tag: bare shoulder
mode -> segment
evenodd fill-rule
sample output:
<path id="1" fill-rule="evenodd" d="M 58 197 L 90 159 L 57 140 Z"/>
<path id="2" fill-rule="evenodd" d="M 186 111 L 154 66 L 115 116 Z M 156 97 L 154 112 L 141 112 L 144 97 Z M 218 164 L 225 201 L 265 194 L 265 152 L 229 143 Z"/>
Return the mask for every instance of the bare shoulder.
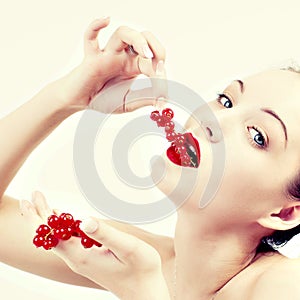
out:
<path id="1" fill-rule="evenodd" d="M 247 299 L 252 300 L 257 300 L 270 299 L 275 300 L 279 299 L 300 300 L 300 287 L 299 283 L 300 273 L 300 259 L 289 259 L 285 257 L 281 256 L 275 264 L 274 264 L 259 276 L 253 285 L 251 296 Z"/>

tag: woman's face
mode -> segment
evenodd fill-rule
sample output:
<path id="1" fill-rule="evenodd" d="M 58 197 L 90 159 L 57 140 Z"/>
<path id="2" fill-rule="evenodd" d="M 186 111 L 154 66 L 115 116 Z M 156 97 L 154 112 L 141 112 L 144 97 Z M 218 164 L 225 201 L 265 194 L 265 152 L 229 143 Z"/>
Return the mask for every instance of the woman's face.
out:
<path id="1" fill-rule="evenodd" d="M 252 222 L 267 212 L 280 207 L 286 198 L 285 190 L 288 182 L 297 172 L 300 166 L 299 161 L 300 138 L 298 129 L 300 117 L 299 109 L 300 93 L 300 75 L 291 71 L 275 70 L 260 73 L 242 80 L 233 81 L 223 92 L 219 98 L 208 103 L 218 122 L 223 135 L 219 140 L 214 140 L 205 131 L 211 130 L 213 135 L 218 136 L 211 127 L 207 130 L 191 117 L 186 124 L 186 130 L 191 131 L 199 142 L 201 151 L 201 161 L 198 169 L 186 168 L 186 172 L 197 178 L 192 192 L 187 198 L 180 210 L 189 211 L 199 210 L 200 199 L 205 190 L 211 174 L 213 157 L 211 149 L 212 143 L 224 143 L 225 155 L 224 171 L 216 193 L 207 206 L 202 210 L 206 215 L 213 216 L 219 219 L 223 227 L 225 222 L 229 223 Z M 181 179 L 182 167 L 175 165 L 165 156 L 166 169 L 165 178 L 157 185 L 162 191 L 169 195 Z"/>

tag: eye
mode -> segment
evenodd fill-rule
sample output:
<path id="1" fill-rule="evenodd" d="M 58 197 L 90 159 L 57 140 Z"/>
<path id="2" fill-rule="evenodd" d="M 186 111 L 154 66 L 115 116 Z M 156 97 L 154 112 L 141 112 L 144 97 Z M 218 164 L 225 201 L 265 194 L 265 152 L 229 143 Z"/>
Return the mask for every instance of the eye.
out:
<path id="1" fill-rule="evenodd" d="M 233 106 L 232 102 L 228 96 L 224 94 L 218 94 L 218 96 L 217 100 L 220 104 L 226 108 L 232 108 Z"/>
<path id="2" fill-rule="evenodd" d="M 267 143 L 266 142 L 266 138 L 264 136 L 257 128 L 253 127 L 248 127 L 249 134 L 251 139 L 250 138 L 251 143 L 254 143 L 254 146 L 262 148 L 265 148 Z"/>

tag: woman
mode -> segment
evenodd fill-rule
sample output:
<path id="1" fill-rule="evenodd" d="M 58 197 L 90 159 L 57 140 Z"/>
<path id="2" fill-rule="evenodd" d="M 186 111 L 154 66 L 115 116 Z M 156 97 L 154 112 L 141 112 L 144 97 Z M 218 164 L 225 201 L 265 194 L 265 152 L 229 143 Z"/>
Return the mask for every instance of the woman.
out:
<path id="1" fill-rule="evenodd" d="M 204 186 L 201 179 L 191 195 L 178 210 L 178 218 L 174 243 L 174 251 L 171 245 L 160 243 L 159 247 L 152 244 L 161 255 L 162 271 L 170 293 L 167 297 L 156 288 L 156 296 L 161 299 L 218 299 L 300 299 L 300 293 L 298 285 L 300 259 L 291 260 L 277 253 L 265 254 L 268 244 L 283 242 L 294 234 L 300 222 L 299 190 L 299 150 L 300 142 L 297 130 L 297 120 L 300 114 L 296 109 L 300 92 L 300 78 L 298 73 L 290 70 L 271 70 L 232 82 L 217 99 L 209 104 L 220 124 L 226 149 L 226 158 L 224 174 L 219 188 L 213 200 L 203 209 L 199 209 L 199 199 Z M 106 245 L 115 255 L 106 260 L 107 265 L 96 259 L 101 253 L 96 250 L 91 254 L 79 249 L 73 240 L 55 250 L 69 265 L 79 273 L 121 294 L 117 288 L 134 290 L 134 280 L 130 281 L 130 267 L 127 271 L 127 280 L 124 288 L 119 270 L 111 268 L 118 261 L 119 253 L 122 261 L 124 255 L 117 245 L 111 245 L 107 235 L 108 229 L 95 219 L 82 226 L 89 235 Z M 219 142 L 212 138 L 216 132 L 210 127 L 208 136 L 194 122 L 192 118 L 186 123 L 186 128 L 196 136 L 202 149 L 202 161 L 198 170 L 199 174 L 205 178 L 209 175 L 209 153 L 207 145 L 212 141 Z M 168 194 L 178 179 L 181 169 L 166 158 L 167 172 L 159 187 L 163 191 Z M 153 262 L 149 253 L 143 259 L 143 265 L 155 266 L 156 251 L 152 250 Z M 38 214 L 43 214 L 45 201 L 40 193 L 36 206 Z M 138 260 L 130 265 L 136 276 L 142 260 Z M 134 258 L 140 256 L 140 251 L 126 252 L 128 257 Z M 120 245 L 127 244 L 120 235 Z M 118 236 L 118 232 L 112 232 L 110 236 Z M 139 249 L 143 249 L 143 244 L 138 244 Z M 136 298 L 145 299 L 143 294 Z M 162 277 L 156 270 L 157 278 Z M 145 284 L 150 279 L 145 276 Z M 135 297 L 122 297 L 127 300 Z M 145 286 L 146 296 L 148 291 Z"/>
<path id="2" fill-rule="evenodd" d="M 199 201 L 210 171 L 210 159 L 209 144 L 219 142 L 214 128 L 200 128 L 191 117 L 185 126 L 198 139 L 201 146 L 202 158 L 200 166 L 197 170 L 199 177 L 196 188 L 178 211 L 178 218 L 174 243 L 168 239 L 151 235 L 129 226 L 113 223 L 119 231 L 98 220 L 84 222 L 82 229 L 103 244 L 106 248 L 87 251 L 76 245 L 77 240 L 71 240 L 58 246 L 55 252 L 68 263 L 73 270 L 112 291 L 123 299 L 165 299 L 172 297 L 178 299 L 299 299 L 300 292 L 296 281 L 299 274 L 299 261 L 287 259 L 276 253 L 270 256 L 257 253 L 262 238 L 271 235 L 277 230 L 288 230 L 300 224 L 297 180 L 299 158 L 298 154 L 299 144 L 296 123 L 298 112 L 293 108 L 300 93 L 299 74 L 286 70 L 275 70 L 261 73 L 245 79 L 235 81 L 224 90 L 217 100 L 210 103 L 210 107 L 214 112 L 222 130 L 224 143 L 226 148 L 226 159 L 223 179 L 213 201 L 203 209 L 199 209 Z M 179 179 L 182 167 L 175 165 L 166 158 L 166 176 L 157 186 L 168 195 Z M 51 213 L 41 193 L 34 196 L 36 208 L 27 202 L 23 202 L 23 212 L 27 217 L 44 218 Z"/>

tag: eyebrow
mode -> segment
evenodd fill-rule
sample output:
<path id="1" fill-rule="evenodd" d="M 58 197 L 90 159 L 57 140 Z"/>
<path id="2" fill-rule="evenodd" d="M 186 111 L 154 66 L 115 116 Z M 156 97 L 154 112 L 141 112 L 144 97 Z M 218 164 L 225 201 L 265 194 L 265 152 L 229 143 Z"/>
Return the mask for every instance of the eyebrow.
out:
<path id="1" fill-rule="evenodd" d="M 272 116 L 279 121 L 283 129 L 285 137 L 285 148 L 288 140 L 288 138 L 286 126 L 285 124 L 279 116 L 272 110 L 268 108 L 261 108 L 261 112 L 262 111 Z"/>
<path id="2" fill-rule="evenodd" d="M 239 84 L 241 93 L 245 92 L 244 91 L 244 82 L 241 80 L 238 79 L 233 81 L 236 82 Z"/>

